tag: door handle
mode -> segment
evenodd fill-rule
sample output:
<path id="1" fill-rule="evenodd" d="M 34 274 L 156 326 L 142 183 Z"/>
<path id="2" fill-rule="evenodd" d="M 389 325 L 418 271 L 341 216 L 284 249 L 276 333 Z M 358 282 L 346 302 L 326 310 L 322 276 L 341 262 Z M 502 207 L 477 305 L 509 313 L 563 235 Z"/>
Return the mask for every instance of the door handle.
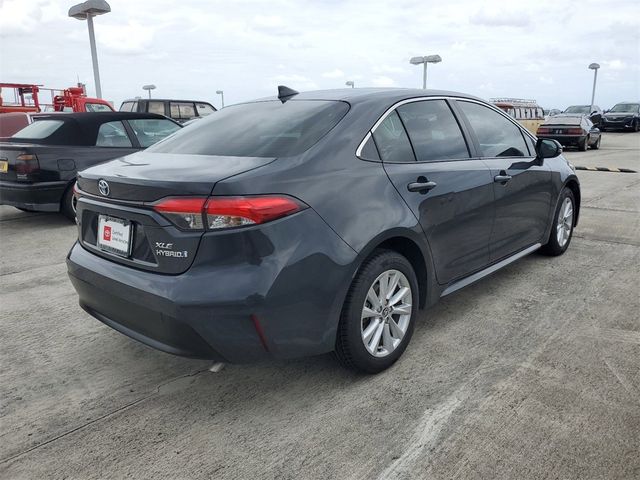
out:
<path id="1" fill-rule="evenodd" d="M 408 191 L 412 192 L 416 192 L 425 193 L 437 186 L 436 182 L 430 181 L 421 181 L 423 177 L 417 180 L 420 181 L 409 183 L 407 186 Z"/>
<path id="2" fill-rule="evenodd" d="M 507 174 L 503 171 L 501 171 L 500 174 L 495 176 L 494 178 L 494 182 L 498 183 L 505 184 L 510 180 L 511 180 L 512 176 Z"/>

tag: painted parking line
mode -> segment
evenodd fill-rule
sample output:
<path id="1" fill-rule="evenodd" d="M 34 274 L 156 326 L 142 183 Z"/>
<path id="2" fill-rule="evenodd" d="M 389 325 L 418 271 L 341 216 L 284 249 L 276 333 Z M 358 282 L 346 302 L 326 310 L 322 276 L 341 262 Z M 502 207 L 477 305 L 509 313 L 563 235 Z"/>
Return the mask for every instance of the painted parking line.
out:
<path id="1" fill-rule="evenodd" d="M 603 167 L 595 167 L 579 166 L 575 166 L 575 170 L 596 171 L 608 172 L 625 173 L 638 173 L 637 171 L 630 169 L 625 168 Z"/>

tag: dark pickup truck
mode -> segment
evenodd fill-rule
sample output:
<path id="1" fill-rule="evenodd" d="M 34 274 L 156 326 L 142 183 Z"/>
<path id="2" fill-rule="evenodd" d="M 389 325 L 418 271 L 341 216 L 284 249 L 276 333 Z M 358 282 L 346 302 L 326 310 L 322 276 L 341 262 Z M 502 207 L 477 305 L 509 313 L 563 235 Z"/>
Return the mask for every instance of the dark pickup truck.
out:
<path id="1" fill-rule="evenodd" d="M 181 128 L 180 124 L 161 115 L 142 113 L 102 112 L 56 115 L 39 115 L 34 122 L 0 143 L 0 204 L 13 206 L 28 211 L 61 212 L 71 219 L 75 218 L 73 190 L 77 172 L 94 165 L 146 148 Z"/>

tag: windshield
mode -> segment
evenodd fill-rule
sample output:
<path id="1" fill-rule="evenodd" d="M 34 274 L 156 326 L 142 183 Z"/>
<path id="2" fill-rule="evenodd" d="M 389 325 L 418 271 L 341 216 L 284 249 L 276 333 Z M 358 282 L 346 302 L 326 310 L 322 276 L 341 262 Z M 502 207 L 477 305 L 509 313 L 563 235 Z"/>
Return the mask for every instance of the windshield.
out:
<path id="1" fill-rule="evenodd" d="M 29 125 L 16 133 L 12 136 L 13 138 L 36 139 L 43 139 L 49 136 L 62 126 L 64 122 L 60 120 L 39 120 Z"/>
<path id="2" fill-rule="evenodd" d="M 583 114 L 589 114 L 589 106 L 571 106 L 566 109 L 564 113 Z"/>
<path id="3" fill-rule="evenodd" d="M 334 101 L 291 100 L 284 103 L 277 101 L 256 102 L 227 107 L 201 120 L 150 148 L 152 152 L 231 156 L 278 157 L 297 155 L 307 150 L 336 125 L 348 111 L 349 106 L 346 102 Z"/>
<path id="4" fill-rule="evenodd" d="M 617 104 L 609 111 L 613 112 L 617 112 L 632 113 L 638 112 L 639 106 L 639 104 Z"/>
<path id="5" fill-rule="evenodd" d="M 110 107 L 110 106 L 104 104 L 90 103 L 86 103 L 85 108 L 87 112 L 109 112 L 113 111 Z"/>

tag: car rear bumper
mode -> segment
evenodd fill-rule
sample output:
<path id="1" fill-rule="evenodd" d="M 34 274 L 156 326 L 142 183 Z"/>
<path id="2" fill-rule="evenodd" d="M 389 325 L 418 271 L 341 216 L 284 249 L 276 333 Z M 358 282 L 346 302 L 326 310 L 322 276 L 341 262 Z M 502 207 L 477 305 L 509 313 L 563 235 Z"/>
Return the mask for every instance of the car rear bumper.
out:
<path id="1" fill-rule="evenodd" d="M 55 212 L 60 211 L 60 203 L 67 185 L 65 181 L 29 183 L 14 182 L 8 181 L 0 181 L 0 205 L 7 205 L 36 211 Z"/>
<path id="2" fill-rule="evenodd" d="M 183 356 L 239 363 L 255 361 L 267 358 L 288 358 L 320 354 L 333 350 L 340 310 L 354 270 L 355 252 L 336 235 L 313 210 L 309 209 L 292 216 L 245 232 L 238 231 L 238 250 L 244 250 L 247 244 L 256 256 L 227 264 L 218 260 L 212 264 L 208 258 L 214 257 L 205 233 L 194 263 L 188 271 L 179 275 L 169 275 L 139 270 L 113 262 L 92 253 L 76 242 L 67 259 L 68 273 L 83 309 L 102 322 L 126 335 L 162 351 Z"/>
<path id="3" fill-rule="evenodd" d="M 585 141 L 587 135 L 552 135 L 542 134 L 537 136 L 539 138 L 550 139 L 558 141 L 561 145 L 566 146 L 575 146 L 579 145 Z"/>

